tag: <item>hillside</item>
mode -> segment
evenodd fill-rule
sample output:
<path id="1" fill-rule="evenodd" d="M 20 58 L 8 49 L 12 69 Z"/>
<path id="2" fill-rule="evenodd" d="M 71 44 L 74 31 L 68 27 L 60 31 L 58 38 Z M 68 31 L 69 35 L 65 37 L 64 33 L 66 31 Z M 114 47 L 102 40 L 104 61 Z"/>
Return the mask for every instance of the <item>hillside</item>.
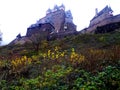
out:
<path id="1" fill-rule="evenodd" d="M 0 90 L 120 90 L 120 38 L 120 34 L 119 30 L 110 33 L 100 34 L 93 34 L 95 35 L 88 34 L 72 36 L 68 36 L 64 38 L 53 41 L 42 41 L 41 46 L 40 44 L 39 52 L 36 52 L 32 44 L 18 45 L 8 45 L 0 47 Z"/>

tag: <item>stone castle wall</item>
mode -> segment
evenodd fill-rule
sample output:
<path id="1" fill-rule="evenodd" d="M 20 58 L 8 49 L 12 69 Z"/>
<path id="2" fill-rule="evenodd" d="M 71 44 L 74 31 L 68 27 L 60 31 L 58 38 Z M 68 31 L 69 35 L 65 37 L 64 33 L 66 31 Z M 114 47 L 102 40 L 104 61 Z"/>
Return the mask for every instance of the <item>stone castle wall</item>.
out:
<path id="1" fill-rule="evenodd" d="M 38 21 L 39 25 L 41 23 L 45 24 L 43 23 L 48 23 L 52 24 L 55 28 L 55 32 L 63 32 L 64 30 L 64 25 L 67 23 L 72 23 L 73 24 L 72 18 L 67 17 L 69 16 L 66 17 L 66 12 L 62 9 L 58 10 L 57 11 L 46 14 L 46 16 L 42 18 Z"/>
<path id="2" fill-rule="evenodd" d="M 93 26 L 98 23 L 105 20 L 107 18 L 113 17 L 107 13 L 103 13 L 103 14 L 93 20 L 90 21 L 90 26 Z"/>
<path id="3" fill-rule="evenodd" d="M 49 15 L 46 17 L 50 18 L 51 21 L 50 21 L 53 25 L 55 28 L 55 32 L 60 32 L 64 29 L 63 26 L 64 28 L 65 16 L 65 12 L 62 10 L 58 10 L 60 11 L 57 11 L 53 13 L 49 16 Z"/>
<path id="4" fill-rule="evenodd" d="M 94 33 L 95 29 L 98 27 L 108 24 L 118 22 L 120 22 L 120 14 L 115 16 L 110 17 L 98 22 L 99 23 L 97 23 L 93 25 L 88 27 L 86 31 L 86 33 Z"/>
<path id="5" fill-rule="evenodd" d="M 71 10 L 67 11 L 68 15 L 67 13 L 68 16 L 66 16 L 66 12 L 62 9 L 59 9 L 59 10 L 52 12 L 46 14 L 46 16 L 38 20 L 37 23 L 33 24 L 33 26 L 29 27 L 27 30 L 26 36 L 30 36 L 35 33 L 38 33 L 44 29 L 51 29 L 52 26 L 53 30 L 52 33 L 56 33 L 54 34 L 58 33 L 56 34 L 61 34 L 61 37 L 64 32 L 66 36 L 70 31 L 71 34 L 71 31 L 76 31 L 76 24 L 75 26 L 72 20 L 73 18 L 72 19 L 72 15 L 70 11 Z M 50 27 L 48 25 L 49 23 Z M 66 19 L 67 17 L 67 21 Z"/>
<path id="6" fill-rule="evenodd" d="M 40 24 L 39 26 L 36 27 L 30 28 L 27 29 L 26 37 L 29 37 L 32 36 L 32 35 L 37 33 L 37 34 L 41 34 L 42 32 L 47 32 L 48 34 L 54 31 L 54 27 L 51 24 L 47 23 L 46 24 Z M 49 33 L 48 32 L 49 32 Z"/>

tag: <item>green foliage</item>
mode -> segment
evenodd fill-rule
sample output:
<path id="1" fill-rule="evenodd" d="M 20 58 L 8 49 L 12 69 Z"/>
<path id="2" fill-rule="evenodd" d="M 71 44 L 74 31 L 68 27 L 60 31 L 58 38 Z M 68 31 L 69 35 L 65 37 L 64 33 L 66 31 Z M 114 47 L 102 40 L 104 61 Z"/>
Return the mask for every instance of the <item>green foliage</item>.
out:
<path id="1" fill-rule="evenodd" d="M 111 90 L 116 89 L 114 90 L 119 90 L 120 86 L 120 81 L 118 80 L 120 80 L 119 76 L 120 74 L 120 70 L 115 67 L 109 66 L 107 67 L 106 67 L 104 71 L 100 72 L 98 72 L 96 76 L 91 76 L 91 75 L 85 72 L 87 74 L 85 74 L 82 76 L 86 75 L 87 77 L 87 79 L 83 78 L 81 78 L 81 77 L 76 79 L 75 81 L 75 85 L 76 89 L 82 89 L 80 88 L 87 90 L 85 89 L 92 90 L 103 90 L 101 89 L 107 90 Z"/>
<path id="2" fill-rule="evenodd" d="M 51 90 L 55 89 L 60 90 L 92 90 L 114 90 L 119 90 L 120 88 L 120 70 L 118 68 L 110 66 L 106 67 L 102 72 L 97 72 L 96 76 L 83 70 L 77 70 L 79 69 L 73 70 L 73 68 L 71 67 L 67 67 L 55 65 L 56 66 L 53 66 L 51 70 L 47 70 L 44 74 L 43 72 L 43 76 L 39 76 L 35 78 L 31 79 L 27 79 L 23 78 L 19 79 L 20 80 L 16 83 L 17 82 L 12 82 L 12 84 L 7 85 L 6 80 L 4 80 L 0 81 L 0 88 L 4 90 L 4 89 L 11 90 L 38 90 L 36 89 L 44 90 L 46 89 Z M 71 79 L 70 75 L 75 79 L 69 80 Z M 67 76 L 69 77 L 66 77 Z"/>
<path id="3" fill-rule="evenodd" d="M 80 35 L 72 36 L 57 40 L 48 42 L 46 41 L 40 41 L 42 42 L 37 52 L 32 49 L 34 49 L 31 44 L 19 45 L 13 46 L 11 45 L 0 47 L 0 52 L 1 50 L 0 57 L 0 90 L 57 90 L 110 90 L 119 90 L 120 88 L 120 38 L 120 34 L 119 32 L 117 33 L 100 34 L 94 35 Z"/>

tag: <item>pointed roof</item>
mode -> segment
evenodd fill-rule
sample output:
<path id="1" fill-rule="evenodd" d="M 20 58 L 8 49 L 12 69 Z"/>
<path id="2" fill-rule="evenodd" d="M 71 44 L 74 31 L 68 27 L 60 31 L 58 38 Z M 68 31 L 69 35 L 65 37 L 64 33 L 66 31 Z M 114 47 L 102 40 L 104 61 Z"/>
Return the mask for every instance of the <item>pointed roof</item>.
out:
<path id="1" fill-rule="evenodd" d="M 72 15 L 71 11 L 69 10 L 65 12 L 67 18 L 73 18 Z"/>
<path id="2" fill-rule="evenodd" d="M 51 11 L 50 7 L 47 11 L 48 12 L 50 13 Z"/>
<path id="3" fill-rule="evenodd" d="M 110 7 L 107 5 L 106 4 L 105 8 L 102 9 L 97 15 L 98 16 L 95 16 L 92 20 L 94 19 L 107 12 L 112 12 L 114 11 L 110 8 L 112 7 Z"/>
<path id="4" fill-rule="evenodd" d="M 107 4 L 107 6 L 101 10 L 98 14 L 98 16 L 99 16 L 106 12 L 112 11 L 113 13 L 113 11 L 110 6 L 109 8 Z"/>
<path id="5" fill-rule="evenodd" d="M 21 38 L 21 34 L 20 33 L 15 37 L 20 38 Z"/>
<path id="6" fill-rule="evenodd" d="M 113 11 L 109 5 L 109 11 L 113 12 Z"/>
<path id="7" fill-rule="evenodd" d="M 59 9 L 57 5 L 55 5 L 54 7 L 54 11 L 56 8 L 58 10 Z"/>
<path id="8" fill-rule="evenodd" d="M 62 5 L 59 7 L 61 7 L 65 8 L 64 4 L 60 4 Z"/>

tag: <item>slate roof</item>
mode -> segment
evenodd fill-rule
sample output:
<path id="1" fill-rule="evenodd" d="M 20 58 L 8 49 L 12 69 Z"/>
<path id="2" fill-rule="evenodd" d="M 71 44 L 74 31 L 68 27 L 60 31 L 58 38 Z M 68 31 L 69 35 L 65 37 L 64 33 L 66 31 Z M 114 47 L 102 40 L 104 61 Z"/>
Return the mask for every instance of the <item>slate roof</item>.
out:
<path id="1" fill-rule="evenodd" d="M 73 19 L 72 14 L 70 10 L 69 10 L 65 12 L 67 18 L 69 18 Z"/>
<path id="2" fill-rule="evenodd" d="M 59 7 L 61 7 L 65 8 L 64 4 L 63 4 Z"/>
<path id="3" fill-rule="evenodd" d="M 110 12 L 109 11 L 113 12 L 113 11 L 110 6 L 109 8 L 108 5 L 100 11 L 97 15 L 98 16 L 96 16 L 91 20 L 93 20 L 106 12 Z"/>
<path id="4" fill-rule="evenodd" d="M 51 11 L 50 7 L 47 11 L 48 12 L 50 13 Z"/>
<path id="5" fill-rule="evenodd" d="M 54 7 L 54 11 L 56 8 L 58 11 L 59 8 L 56 4 Z"/>

